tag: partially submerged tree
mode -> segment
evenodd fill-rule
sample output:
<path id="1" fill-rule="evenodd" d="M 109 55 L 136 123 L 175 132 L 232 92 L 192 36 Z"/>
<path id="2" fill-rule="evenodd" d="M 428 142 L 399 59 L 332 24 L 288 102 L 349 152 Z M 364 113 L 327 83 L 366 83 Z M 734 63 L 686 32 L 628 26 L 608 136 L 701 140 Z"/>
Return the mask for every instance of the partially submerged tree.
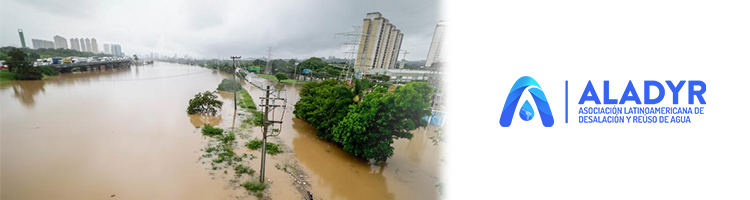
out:
<path id="1" fill-rule="evenodd" d="M 295 105 L 294 115 L 304 120 L 316 127 L 318 136 L 325 139 L 331 139 L 332 128 L 337 124 L 346 116 L 349 109 L 349 105 L 353 104 L 354 95 L 351 91 L 343 82 L 330 79 L 320 82 L 311 82 L 304 84 L 300 92 L 300 99 Z"/>
<path id="2" fill-rule="evenodd" d="M 417 128 L 427 126 L 427 122 L 422 118 L 431 114 L 431 110 L 429 105 L 432 88 L 424 82 L 410 82 L 403 86 L 397 87 L 394 92 L 389 92 L 383 87 L 377 87 L 371 93 L 367 94 L 361 102 L 351 107 L 346 117 L 333 128 L 334 141 L 343 145 L 344 150 L 359 157 L 380 161 L 384 161 L 394 153 L 391 145 L 395 139 L 405 138 L 412 139 L 411 131 Z"/>
<path id="3" fill-rule="evenodd" d="M 222 108 L 222 102 L 218 98 L 215 92 L 206 91 L 201 93 L 196 94 L 194 98 L 189 101 L 189 105 L 187 109 L 187 114 L 206 114 L 215 115 L 218 110 Z"/>
<path id="4" fill-rule="evenodd" d="M 219 85 L 217 89 L 218 90 L 232 92 L 240 91 L 239 90 L 243 88 L 242 87 L 240 83 L 234 80 L 225 78 L 222 81 Z"/>
<path id="5" fill-rule="evenodd" d="M 31 63 L 27 58 L 27 54 L 19 49 L 13 48 L 9 51 L 8 55 L 10 58 L 8 62 L 9 70 L 15 72 L 14 78 L 17 80 L 39 80 L 43 78 L 42 72 L 39 68 L 33 67 Z"/>
<path id="6" fill-rule="evenodd" d="M 431 114 L 430 99 L 432 92 L 432 87 L 423 82 L 412 82 L 402 86 L 398 86 L 393 92 L 389 92 L 387 87 L 377 86 L 370 92 L 360 99 L 357 95 L 362 95 L 367 88 L 373 86 L 369 81 L 356 81 L 354 87 L 348 87 L 340 81 L 332 80 L 306 83 L 300 91 L 300 99 L 295 106 L 294 114 L 316 127 L 318 137 L 324 138 L 342 146 L 344 150 L 358 157 L 380 161 L 384 161 L 393 154 L 393 147 L 391 146 L 395 139 L 412 137 L 411 131 L 417 128 L 427 126 L 427 122 L 422 118 Z"/>

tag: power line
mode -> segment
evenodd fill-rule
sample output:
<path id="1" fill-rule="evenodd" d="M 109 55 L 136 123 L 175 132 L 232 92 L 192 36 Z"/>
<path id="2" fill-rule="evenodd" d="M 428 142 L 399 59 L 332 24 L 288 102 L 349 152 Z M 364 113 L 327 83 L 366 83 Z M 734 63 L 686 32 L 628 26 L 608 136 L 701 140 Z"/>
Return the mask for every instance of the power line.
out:
<path id="1" fill-rule="evenodd" d="M 345 66 L 346 74 L 346 78 L 352 78 L 353 74 L 350 69 L 354 69 L 354 63 L 352 63 L 356 61 L 356 56 L 358 52 L 358 48 L 360 44 L 361 37 L 365 36 L 369 36 L 369 34 L 362 34 L 362 26 L 353 26 L 353 30 L 348 32 L 337 33 L 333 36 L 342 36 L 346 38 L 346 40 L 340 44 L 343 46 L 349 46 L 349 50 L 342 53 L 348 55 L 346 59 L 347 61 L 347 66 Z"/>

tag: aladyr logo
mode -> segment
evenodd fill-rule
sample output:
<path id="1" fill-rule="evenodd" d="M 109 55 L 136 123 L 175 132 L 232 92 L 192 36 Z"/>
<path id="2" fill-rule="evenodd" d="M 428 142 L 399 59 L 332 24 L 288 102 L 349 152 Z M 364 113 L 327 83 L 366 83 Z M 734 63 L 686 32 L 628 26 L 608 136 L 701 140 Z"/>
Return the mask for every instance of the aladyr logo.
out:
<path id="1" fill-rule="evenodd" d="M 529 93 L 532 95 L 543 124 L 546 127 L 551 127 L 554 123 L 554 121 L 549 104 L 539 84 L 532 77 L 524 76 L 517 80 L 511 89 L 505 102 L 499 123 L 503 127 L 509 127 L 514 117 L 514 113 L 519 102 L 520 98 L 524 91 L 528 88 Z M 527 99 L 522 106 L 519 112 L 519 116 L 522 120 L 527 121 L 531 120 L 535 115 L 534 110 Z"/>

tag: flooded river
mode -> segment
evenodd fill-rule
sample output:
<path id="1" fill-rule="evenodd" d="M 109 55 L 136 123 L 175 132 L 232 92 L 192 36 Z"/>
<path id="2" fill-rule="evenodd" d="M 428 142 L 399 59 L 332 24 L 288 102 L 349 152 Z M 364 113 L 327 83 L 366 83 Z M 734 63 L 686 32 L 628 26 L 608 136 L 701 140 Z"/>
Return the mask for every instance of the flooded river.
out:
<path id="1" fill-rule="evenodd" d="M 0 199 L 236 199 L 240 197 L 252 199 L 257 197 L 240 196 L 246 191 L 231 186 L 222 176 L 212 175 L 208 166 L 199 159 L 207 141 L 195 127 L 208 122 L 224 128 L 232 127 L 232 93 L 220 94 L 224 106 L 218 117 L 208 119 L 187 115 L 185 111 L 189 100 L 198 92 L 215 89 L 226 75 L 202 68 L 177 64 L 157 62 L 153 65 L 62 75 L 39 81 L 0 82 Z M 299 87 L 295 85 L 286 85 L 289 102 L 280 136 L 270 140 L 283 144 L 287 152 L 269 158 L 266 168 L 271 185 L 269 197 L 275 199 L 298 199 L 303 197 L 292 184 L 295 178 L 274 165 L 293 162 L 305 173 L 306 187 L 317 199 L 435 199 L 439 197 L 437 185 L 440 181 L 441 145 L 434 146 L 429 137 L 435 135 L 433 128 L 415 130 L 413 140 L 396 140 L 394 155 L 386 164 L 373 165 L 348 155 L 339 147 L 315 137 L 315 129 L 305 122 L 293 117 L 292 111 Z M 257 104 L 262 91 L 245 84 Z M 259 159 L 255 159 L 250 167 L 260 172 Z M 261 133 L 258 128 L 254 128 L 250 137 L 259 137 Z M 254 83 L 269 84 L 266 80 L 255 78 Z M 259 153 L 243 148 L 245 152 L 260 157 Z"/>

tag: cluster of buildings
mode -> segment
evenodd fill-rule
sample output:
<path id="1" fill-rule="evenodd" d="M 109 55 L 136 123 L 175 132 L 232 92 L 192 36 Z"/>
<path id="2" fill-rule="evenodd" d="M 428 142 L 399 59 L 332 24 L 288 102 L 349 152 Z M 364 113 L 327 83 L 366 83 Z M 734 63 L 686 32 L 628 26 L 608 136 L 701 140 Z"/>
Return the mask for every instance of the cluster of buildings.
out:
<path id="1" fill-rule="evenodd" d="M 356 71 L 361 72 L 365 72 L 377 69 L 385 70 L 390 69 L 403 68 L 402 64 L 399 68 L 397 63 L 404 35 L 400 30 L 379 12 L 368 13 L 364 19 L 354 66 Z M 436 26 L 428 53 L 425 65 L 421 68 L 430 68 L 445 61 L 445 53 L 443 50 L 443 41 L 445 37 L 445 33 L 446 21 L 440 21 Z"/>
<path id="2" fill-rule="evenodd" d="M 356 57 L 354 66 L 356 70 L 360 72 L 378 68 L 381 69 L 387 69 L 394 68 L 400 51 L 401 45 L 404 35 L 395 25 L 390 23 L 389 20 L 382 16 L 382 14 L 378 12 L 371 12 L 373 13 L 368 13 L 363 21 L 362 31 Z"/>
<path id="3" fill-rule="evenodd" d="M 34 49 L 69 49 L 76 50 L 82 52 L 89 52 L 97 54 L 100 53 L 111 54 L 120 57 L 124 56 L 121 49 L 121 46 L 117 44 L 104 44 L 101 52 L 99 46 L 95 38 L 71 38 L 69 44 L 67 39 L 61 36 L 57 35 L 53 37 L 53 41 L 44 40 L 40 39 L 32 39 L 32 45 Z M 26 48 L 25 38 L 24 37 L 23 30 L 19 29 L 18 31 L 21 42 L 23 48 Z"/>
<path id="4" fill-rule="evenodd" d="M 368 76 L 379 75 L 385 75 L 391 78 L 388 80 L 395 83 L 404 83 L 412 81 L 425 81 L 434 87 L 435 91 L 432 97 L 433 116 L 430 116 L 428 120 L 431 124 L 442 126 L 445 114 L 438 110 L 442 110 L 443 99 L 442 84 L 441 78 L 442 74 L 442 65 L 445 61 L 446 55 L 444 48 L 445 29 L 447 25 L 445 21 L 440 21 L 436 26 L 427 56 L 425 64 L 418 70 L 411 70 L 403 69 L 405 60 L 402 61 L 400 66 L 397 64 L 404 35 L 400 30 L 379 12 L 367 13 L 363 21 L 362 32 L 361 32 L 355 59 L 354 68 L 358 75 Z"/>

